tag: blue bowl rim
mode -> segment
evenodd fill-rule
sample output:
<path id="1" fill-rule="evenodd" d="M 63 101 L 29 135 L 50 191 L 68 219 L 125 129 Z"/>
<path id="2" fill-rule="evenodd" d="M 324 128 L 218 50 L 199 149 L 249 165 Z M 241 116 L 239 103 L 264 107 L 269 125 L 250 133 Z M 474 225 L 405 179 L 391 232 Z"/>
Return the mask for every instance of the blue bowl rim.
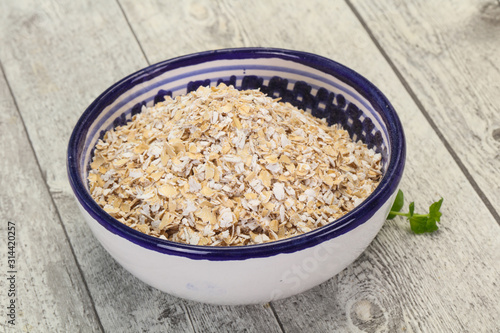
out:
<path id="1" fill-rule="evenodd" d="M 268 257 L 284 253 L 291 253 L 309 248 L 346 233 L 369 220 L 397 189 L 403 173 L 406 155 L 406 146 L 403 128 L 396 112 L 388 100 L 379 89 L 368 80 L 353 70 L 333 60 L 311 53 L 286 49 L 254 47 L 250 48 L 235 48 L 207 51 L 185 55 L 156 63 L 131 74 L 114 84 L 101 94 L 84 112 L 76 124 L 69 140 L 67 154 L 67 169 L 69 181 L 76 198 L 88 214 L 109 231 L 142 247 L 162 253 L 199 260 L 241 260 Z M 137 77 L 145 77 L 146 81 L 167 71 L 208 61 L 238 59 L 248 59 L 250 58 L 278 58 L 299 63 L 330 74 L 349 85 L 370 102 L 387 125 L 391 157 L 384 176 L 381 182 L 370 196 L 352 211 L 332 223 L 304 234 L 282 240 L 262 244 L 231 247 L 218 247 L 183 244 L 150 236 L 130 228 L 109 215 L 92 199 L 79 175 L 77 152 L 83 142 L 88 126 L 105 106 L 118 97 L 125 88 L 139 84 L 142 80 L 135 82 Z"/>

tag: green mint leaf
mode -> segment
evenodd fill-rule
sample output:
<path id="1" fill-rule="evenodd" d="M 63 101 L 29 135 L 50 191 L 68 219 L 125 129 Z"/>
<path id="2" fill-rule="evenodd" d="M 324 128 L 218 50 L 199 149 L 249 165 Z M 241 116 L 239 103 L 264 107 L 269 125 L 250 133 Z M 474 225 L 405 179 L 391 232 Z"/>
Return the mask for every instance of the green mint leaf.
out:
<path id="1" fill-rule="evenodd" d="M 427 219 L 426 228 L 426 232 L 431 233 L 437 230 L 438 230 L 438 225 L 437 227 L 436 219 L 430 217 Z"/>
<path id="2" fill-rule="evenodd" d="M 429 208 L 429 217 L 434 219 L 435 221 L 440 222 L 440 217 L 442 216 L 442 212 L 441 214 L 440 210 L 443 200 L 443 198 L 442 198 L 438 201 L 433 203 Z"/>
<path id="3" fill-rule="evenodd" d="M 413 217 L 409 218 L 411 230 L 416 234 L 429 233 L 436 231 L 438 228 L 436 221 L 434 218 L 428 217 L 424 215 L 414 215 Z"/>
<path id="4" fill-rule="evenodd" d="M 394 212 L 400 212 L 404 204 L 404 196 L 402 191 L 400 189 L 397 194 L 394 202 L 392 207 L 391 208 L 391 214 L 390 212 L 388 216 L 387 219 L 388 220 L 392 219 L 397 215 L 392 213 Z"/>
<path id="5" fill-rule="evenodd" d="M 428 218 L 425 216 L 413 216 L 409 218 L 409 219 L 411 230 L 416 234 L 421 234 L 427 232 L 428 228 L 427 227 Z"/>
<path id="6" fill-rule="evenodd" d="M 415 203 L 411 202 L 409 205 L 409 213 L 400 212 L 404 204 L 404 198 L 403 193 L 400 189 L 397 194 L 389 214 L 387 217 L 388 220 L 393 218 L 398 215 L 403 216 L 407 218 L 410 224 L 411 229 L 415 234 L 430 233 L 438 230 L 437 222 L 439 222 L 442 215 L 440 211 L 441 206 L 443 202 L 443 197 L 438 201 L 433 203 L 429 208 L 429 214 L 415 214 Z"/>

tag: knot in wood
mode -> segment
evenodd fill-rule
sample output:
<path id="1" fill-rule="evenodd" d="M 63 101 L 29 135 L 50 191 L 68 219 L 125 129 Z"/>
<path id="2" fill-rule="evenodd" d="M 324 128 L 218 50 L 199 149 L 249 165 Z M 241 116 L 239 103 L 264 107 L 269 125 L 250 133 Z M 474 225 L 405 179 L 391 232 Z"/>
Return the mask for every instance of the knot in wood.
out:
<path id="1" fill-rule="evenodd" d="M 353 324 L 357 327 L 363 331 L 367 331 L 372 332 L 376 331 L 382 327 L 386 325 L 386 319 L 384 315 L 383 310 L 379 305 L 369 300 L 363 299 L 354 303 L 351 308 L 350 315 Z"/>

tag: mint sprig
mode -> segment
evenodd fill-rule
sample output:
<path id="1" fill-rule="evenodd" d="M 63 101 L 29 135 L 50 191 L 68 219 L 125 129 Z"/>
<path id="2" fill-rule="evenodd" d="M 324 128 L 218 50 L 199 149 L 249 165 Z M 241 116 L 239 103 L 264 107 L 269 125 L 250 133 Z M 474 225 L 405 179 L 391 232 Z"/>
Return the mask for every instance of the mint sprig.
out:
<path id="1" fill-rule="evenodd" d="M 440 210 L 443 201 L 443 197 L 438 201 L 434 202 L 429 208 L 429 214 L 415 214 L 414 211 L 415 205 L 413 201 L 409 205 L 409 213 L 402 213 L 401 210 L 404 205 L 404 197 L 403 192 L 399 190 L 390 212 L 386 220 L 392 219 L 397 216 L 402 216 L 407 217 L 410 224 L 411 230 L 416 234 L 420 234 L 428 232 L 430 233 L 439 229 L 437 224 L 440 220 L 442 214 Z"/>

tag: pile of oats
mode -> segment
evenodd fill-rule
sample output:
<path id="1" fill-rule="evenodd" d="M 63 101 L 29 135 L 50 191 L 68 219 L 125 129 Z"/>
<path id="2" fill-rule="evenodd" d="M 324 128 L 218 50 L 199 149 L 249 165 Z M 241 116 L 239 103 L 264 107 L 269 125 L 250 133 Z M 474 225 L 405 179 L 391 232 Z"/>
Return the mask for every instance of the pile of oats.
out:
<path id="1" fill-rule="evenodd" d="M 353 143 L 347 132 L 336 126 L 330 127 L 325 122 L 291 105 L 269 97 L 257 90 L 240 91 L 222 84 L 216 87 L 202 87 L 186 95 L 170 98 L 149 108 L 144 107 L 130 122 L 107 132 L 96 145 L 88 178 L 91 195 L 106 212 L 123 223 L 146 234 L 178 242 L 199 245 L 226 246 L 255 244 L 282 239 L 301 234 L 325 225 L 344 215 L 358 205 L 375 189 L 381 178 L 381 156 L 360 142 Z"/>

